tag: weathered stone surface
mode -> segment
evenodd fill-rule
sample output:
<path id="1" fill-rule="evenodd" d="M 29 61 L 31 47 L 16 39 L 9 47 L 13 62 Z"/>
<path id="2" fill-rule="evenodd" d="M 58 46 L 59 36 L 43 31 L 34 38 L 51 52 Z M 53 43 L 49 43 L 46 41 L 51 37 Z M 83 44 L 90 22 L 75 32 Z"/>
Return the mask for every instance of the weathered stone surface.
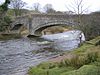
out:
<path id="1" fill-rule="evenodd" d="M 41 35 L 41 31 L 46 28 L 49 27 L 59 25 L 57 26 L 62 25 L 70 25 L 70 26 L 74 25 L 74 23 L 72 19 L 71 20 L 70 16 L 63 14 L 56 14 L 58 15 L 54 14 L 33 14 L 29 16 L 17 17 L 13 23 L 12 22 L 12 27 L 13 27 L 18 24 L 22 24 L 27 27 L 28 31 L 29 29 L 29 34 L 32 35 L 37 35 L 37 36 Z"/>

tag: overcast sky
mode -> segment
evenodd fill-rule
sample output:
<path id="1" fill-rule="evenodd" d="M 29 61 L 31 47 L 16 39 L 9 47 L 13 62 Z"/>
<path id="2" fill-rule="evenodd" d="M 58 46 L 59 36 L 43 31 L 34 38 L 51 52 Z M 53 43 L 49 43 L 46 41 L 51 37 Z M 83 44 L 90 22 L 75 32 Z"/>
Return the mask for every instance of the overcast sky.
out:
<path id="1" fill-rule="evenodd" d="M 52 4 L 54 9 L 58 11 L 66 11 L 67 10 L 66 6 L 68 6 L 75 0 L 22 0 L 28 4 L 27 7 L 31 7 L 33 3 L 40 3 L 41 5 L 42 8 L 45 4 Z M 99 11 L 100 9 L 100 0 L 83 0 L 84 2 L 84 6 L 88 7 L 89 5 L 89 11 Z M 5 0 L 1 0 L 3 1 Z M 1 1 L 0 0 L 0 2 L 1 2 Z"/>

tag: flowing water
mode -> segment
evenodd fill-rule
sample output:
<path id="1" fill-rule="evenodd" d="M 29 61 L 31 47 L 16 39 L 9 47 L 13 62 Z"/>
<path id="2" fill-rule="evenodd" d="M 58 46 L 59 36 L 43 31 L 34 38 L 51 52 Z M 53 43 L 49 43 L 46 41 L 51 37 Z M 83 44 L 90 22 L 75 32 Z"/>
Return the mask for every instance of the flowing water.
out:
<path id="1" fill-rule="evenodd" d="M 66 40 L 65 37 L 65 35 L 67 36 L 68 36 L 67 34 L 70 34 L 68 33 L 65 34 L 63 32 L 64 36 L 64 37 L 60 37 L 60 40 L 57 35 L 52 35 L 51 34 L 52 38 L 56 37 L 56 39 L 51 39 L 50 35 L 42 36 L 42 38 L 44 38 L 48 39 L 46 40 L 40 38 L 34 38 L 32 39 L 28 38 L 24 38 L 9 40 L 0 41 L 0 75 L 27 75 L 27 72 L 30 66 L 34 66 L 44 61 L 46 61 L 53 57 L 54 55 L 55 57 L 55 53 L 54 52 L 50 52 L 46 51 L 48 49 L 61 50 L 61 51 L 66 50 L 70 50 L 77 47 L 79 43 L 79 40 L 75 39 L 70 39 L 69 41 L 67 37 L 66 37 Z M 33 53 L 33 51 L 42 51 L 38 53 Z M 62 35 L 60 34 L 59 34 L 60 36 Z M 45 51 L 43 51 L 41 50 L 45 50 Z M 49 40 L 51 41 L 46 41 Z"/>

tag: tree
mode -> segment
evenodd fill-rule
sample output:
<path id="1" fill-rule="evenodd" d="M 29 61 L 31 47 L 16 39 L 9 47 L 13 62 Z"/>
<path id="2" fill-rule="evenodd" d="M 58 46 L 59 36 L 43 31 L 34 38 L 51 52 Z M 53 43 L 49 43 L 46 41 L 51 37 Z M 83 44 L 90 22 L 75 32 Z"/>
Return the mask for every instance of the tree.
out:
<path id="1" fill-rule="evenodd" d="M 8 9 L 8 5 L 10 4 L 10 0 L 5 0 L 5 2 L 1 5 L 0 6 L 0 16 L 1 18 L 4 17 Z"/>
<path id="2" fill-rule="evenodd" d="M 34 2 L 33 7 L 36 12 L 40 12 L 40 4 L 39 3 L 35 3 Z"/>
<path id="3" fill-rule="evenodd" d="M 89 7 L 85 7 L 87 6 L 83 4 L 85 4 L 84 1 L 85 0 L 73 0 L 73 2 L 68 6 L 67 7 L 68 10 L 73 12 L 73 13 L 77 15 L 77 18 L 78 26 L 82 25 L 81 24 L 81 20 L 82 14 L 86 13 L 87 12 Z"/>
<path id="4" fill-rule="evenodd" d="M 68 6 L 67 7 L 68 10 L 74 12 L 74 14 L 76 17 L 75 18 L 75 22 L 77 22 L 77 25 L 73 27 L 75 27 L 75 29 L 81 30 L 81 31 L 85 33 L 83 34 L 87 34 L 85 35 L 86 37 L 89 32 L 90 33 L 91 32 L 90 27 L 91 26 L 88 22 L 90 21 L 90 16 L 86 15 L 84 15 L 88 10 L 89 6 L 83 5 L 85 4 L 84 0 L 73 0 L 73 2 Z M 88 18 L 88 19 L 87 20 L 87 18 Z M 88 38 L 89 37 L 87 37 L 87 38 Z M 80 41 L 81 41 L 81 40 L 80 39 Z"/>
<path id="5" fill-rule="evenodd" d="M 89 7 L 88 8 L 85 4 L 84 6 L 85 3 L 84 0 L 73 0 L 73 2 L 70 2 L 72 3 L 68 6 L 66 6 L 68 10 L 73 12 L 78 15 L 81 14 L 83 14 L 87 12 Z"/>
<path id="6" fill-rule="evenodd" d="M 13 8 L 15 16 L 20 16 L 22 13 L 21 9 L 27 4 L 21 0 L 11 0 L 10 7 Z"/>
<path id="7" fill-rule="evenodd" d="M 8 26 L 10 25 L 11 19 L 10 20 L 9 16 L 6 15 L 8 8 L 9 3 L 10 5 L 10 0 L 5 0 L 5 2 L 1 5 L 0 6 L 0 31 L 4 31 L 7 30 Z"/>
<path id="8" fill-rule="evenodd" d="M 86 15 L 86 14 L 82 16 L 82 19 L 81 20 L 83 25 L 82 26 L 81 31 L 83 31 L 85 35 L 87 41 L 88 40 L 92 39 L 98 36 L 100 36 L 100 20 L 99 22 L 100 16 L 100 12 L 99 14 L 95 13 L 97 14 L 91 14 L 93 13 Z"/>
<path id="9" fill-rule="evenodd" d="M 48 13 L 54 13 L 57 12 L 53 9 L 52 4 L 46 4 L 44 7 L 45 12 Z"/>
<path id="10" fill-rule="evenodd" d="M 88 28 L 90 28 L 88 32 L 88 36 L 90 39 L 94 38 L 98 36 L 100 36 L 100 10 L 99 12 L 95 12 L 90 14 L 90 21 L 87 19 L 88 22 L 87 22 L 89 26 Z M 87 26 L 86 27 L 87 29 Z"/>

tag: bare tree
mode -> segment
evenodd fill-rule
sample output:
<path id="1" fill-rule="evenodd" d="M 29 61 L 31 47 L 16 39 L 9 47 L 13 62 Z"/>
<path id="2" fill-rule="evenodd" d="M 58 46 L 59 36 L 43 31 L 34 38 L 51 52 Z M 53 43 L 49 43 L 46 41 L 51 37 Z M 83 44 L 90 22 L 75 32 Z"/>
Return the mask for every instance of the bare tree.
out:
<path id="1" fill-rule="evenodd" d="M 46 4 L 44 7 L 44 11 L 47 13 L 54 13 L 55 11 L 53 8 L 52 4 Z"/>
<path id="2" fill-rule="evenodd" d="M 81 30 L 81 31 L 78 37 L 79 37 L 80 43 L 81 45 L 82 41 L 82 31 L 85 31 L 83 29 L 85 28 L 84 24 L 82 22 L 82 18 L 83 14 L 87 12 L 89 7 L 85 7 L 87 6 L 83 4 L 85 4 L 84 1 L 85 0 L 73 0 L 73 2 L 68 6 L 67 7 L 68 10 L 73 12 L 76 16 L 75 20 L 77 23 L 78 24 L 74 27 L 77 29 Z"/>
<path id="3" fill-rule="evenodd" d="M 66 6 L 68 10 L 74 12 L 72 13 L 77 14 L 78 18 L 77 16 L 77 19 L 79 25 L 81 22 L 81 15 L 87 12 L 89 7 L 90 6 L 86 7 L 87 6 L 83 4 L 85 4 L 84 1 L 85 0 L 73 0 L 73 2 L 68 6 Z"/>
<path id="4" fill-rule="evenodd" d="M 21 15 L 22 11 L 21 13 L 21 9 L 27 4 L 21 0 L 11 0 L 10 7 L 13 8 L 15 16 L 17 16 Z"/>
<path id="5" fill-rule="evenodd" d="M 35 3 L 34 2 L 33 7 L 36 12 L 40 12 L 40 8 L 41 8 L 39 3 Z"/>

